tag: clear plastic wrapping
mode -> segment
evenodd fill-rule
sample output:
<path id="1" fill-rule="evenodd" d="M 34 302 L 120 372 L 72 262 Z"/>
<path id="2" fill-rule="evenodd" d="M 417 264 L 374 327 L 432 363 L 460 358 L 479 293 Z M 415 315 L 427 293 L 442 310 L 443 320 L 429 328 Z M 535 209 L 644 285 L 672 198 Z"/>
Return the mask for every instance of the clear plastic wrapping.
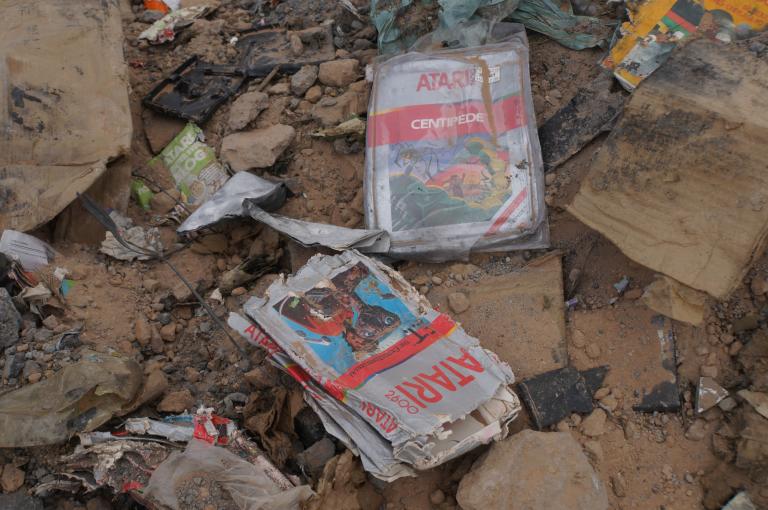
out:
<path id="1" fill-rule="evenodd" d="M 391 238 L 390 255 L 439 261 L 465 257 L 472 251 L 497 251 L 543 247 L 548 244 L 548 229 L 544 199 L 544 175 L 530 88 L 527 39 L 518 26 L 508 25 L 507 35 L 499 42 L 471 48 L 443 50 L 427 53 L 412 52 L 392 58 L 376 65 L 370 105 L 366 153 L 365 192 L 367 228 L 387 230 Z"/>

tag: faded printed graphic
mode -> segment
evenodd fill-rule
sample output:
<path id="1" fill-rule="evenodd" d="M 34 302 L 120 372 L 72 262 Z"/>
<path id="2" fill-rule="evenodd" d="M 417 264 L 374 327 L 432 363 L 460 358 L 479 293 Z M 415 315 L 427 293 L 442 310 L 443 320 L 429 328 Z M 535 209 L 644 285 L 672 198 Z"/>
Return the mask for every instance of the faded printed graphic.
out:
<path id="1" fill-rule="evenodd" d="M 463 223 L 489 221 L 510 197 L 511 191 L 508 173 L 509 152 L 498 143 L 494 143 L 487 132 L 463 136 L 450 145 L 446 145 L 445 140 L 429 141 L 403 142 L 393 146 L 389 152 L 390 187 L 393 227 L 395 231 Z"/>
<path id="2" fill-rule="evenodd" d="M 413 329 L 426 323 L 421 319 L 417 319 L 387 285 L 372 275 L 364 264 L 360 263 L 334 277 L 323 286 L 318 286 L 300 295 L 287 297 L 274 306 L 291 328 L 308 343 L 317 355 L 341 375 L 356 363 L 391 346 Z"/>

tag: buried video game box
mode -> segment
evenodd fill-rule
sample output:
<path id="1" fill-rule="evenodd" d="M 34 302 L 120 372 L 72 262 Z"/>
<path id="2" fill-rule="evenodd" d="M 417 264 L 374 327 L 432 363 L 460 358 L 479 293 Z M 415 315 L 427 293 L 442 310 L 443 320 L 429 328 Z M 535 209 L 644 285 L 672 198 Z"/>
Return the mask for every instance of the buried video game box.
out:
<path id="1" fill-rule="evenodd" d="M 366 193 L 369 228 L 381 228 L 391 233 L 393 252 L 463 247 L 464 251 L 502 246 L 504 242 L 535 233 L 543 220 L 541 158 L 530 99 L 527 65 L 527 47 L 519 42 L 495 45 L 459 53 L 409 54 L 389 60 L 377 69 L 369 115 L 366 161 Z"/>

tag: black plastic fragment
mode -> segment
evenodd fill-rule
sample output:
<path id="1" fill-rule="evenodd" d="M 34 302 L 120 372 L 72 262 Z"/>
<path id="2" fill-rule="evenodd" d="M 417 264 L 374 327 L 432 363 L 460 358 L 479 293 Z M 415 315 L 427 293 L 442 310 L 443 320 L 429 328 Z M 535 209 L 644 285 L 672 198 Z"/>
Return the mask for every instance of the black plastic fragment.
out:
<path id="1" fill-rule="evenodd" d="M 522 398 L 529 410 L 536 429 L 540 430 L 555 424 L 574 413 L 586 414 L 593 410 L 593 394 L 600 387 L 607 371 L 607 367 L 598 367 L 581 373 L 572 367 L 566 367 L 561 369 L 550 371 L 522 381 L 518 386 Z"/>

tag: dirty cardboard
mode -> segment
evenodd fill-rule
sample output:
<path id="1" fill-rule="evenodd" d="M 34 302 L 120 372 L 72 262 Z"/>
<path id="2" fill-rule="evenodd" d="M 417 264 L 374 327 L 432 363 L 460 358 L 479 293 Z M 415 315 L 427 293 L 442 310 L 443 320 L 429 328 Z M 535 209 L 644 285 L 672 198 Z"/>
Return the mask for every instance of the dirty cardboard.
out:
<path id="1" fill-rule="evenodd" d="M 31 230 L 49 221 L 105 173 L 107 163 L 128 151 L 132 134 L 125 64 L 123 58 L 123 34 L 117 2 L 93 0 L 80 1 L 75 9 L 67 0 L 53 0 L 42 2 L 3 2 L 0 6 L 0 16 L 5 22 L 0 37 L 0 88 L 6 95 L 0 102 L 0 124 L 4 129 L 0 142 L 0 187 L 6 191 L 0 207 L 0 229 Z"/>
<path id="2" fill-rule="evenodd" d="M 644 79 L 665 63 L 671 54 L 688 39 L 694 37 L 704 37 L 723 45 L 751 37 L 768 26 L 768 5 L 750 0 L 705 0 L 694 2 L 687 0 L 648 0 L 629 10 L 630 20 L 622 24 L 620 30 L 621 37 L 613 46 L 602 62 L 603 66 L 614 71 L 615 76 L 626 89 L 632 90 Z"/>
<path id="3" fill-rule="evenodd" d="M 696 326 L 702 325 L 707 309 L 707 295 L 680 283 L 671 278 L 662 275 L 645 288 L 641 299 L 648 307 L 670 318 Z"/>
<path id="4" fill-rule="evenodd" d="M 506 274 L 494 276 L 484 274 L 475 280 L 468 278 L 452 287 L 434 286 L 427 295 L 431 303 L 447 313 L 454 313 L 449 306 L 449 295 L 455 293 L 465 294 L 471 306 L 465 311 L 454 316 L 467 333 L 479 339 L 482 345 L 496 354 L 514 370 L 516 377 L 526 378 L 566 366 L 568 360 L 565 337 L 565 324 L 561 260 L 559 255 L 548 255 L 532 261 L 524 267 Z"/>
<path id="5" fill-rule="evenodd" d="M 679 335 L 687 336 L 692 329 L 649 311 L 645 306 L 632 303 L 621 303 L 615 307 L 589 311 L 578 310 L 572 313 L 574 334 L 584 338 L 586 345 L 579 347 L 569 342 L 569 354 L 572 366 L 581 371 L 589 368 L 606 365 L 610 368 L 605 379 L 605 386 L 620 389 L 625 402 L 640 412 L 665 412 L 678 410 L 682 404 L 679 391 L 676 358 L 676 345 Z"/>
<path id="6" fill-rule="evenodd" d="M 252 298 L 245 308 L 246 313 L 315 381 L 322 392 L 365 420 L 387 441 L 397 462 L 423 469 L 435 466 L 480 444 L 506 436 L 506 426 L 519 412 L 519 402 L 507 386 L 515 379 L 509 367 L 467 335 L 447 315 L 436 312 L 394 271 L 353 251 L 347 251 L 337 256 L 315 256 L 295 277 L 276 281 L 268 290 L 265 299 Z M 328 413 L 341 429 L 353 431 L 355 425 L 331 407 L 325 407 Z"/>
<path id="7" fill-rule="evenodd" d="M 768 230 L 768 175 L 764 170 L 768 154 L 768 97 L 764 94 L 768 65 L 746 50 L 705 40 L 696 40 L 674 53 L 669 60 L 637 89 L 625 108 L 623 116 L 592 163 L 590 170 L 568 210 L 584 223 L 605 235 L 633 260 L 693 288 L 705 291 L 715 297 L 724 298 L 739 284 L 755 255 L 762 252 Z"/>

